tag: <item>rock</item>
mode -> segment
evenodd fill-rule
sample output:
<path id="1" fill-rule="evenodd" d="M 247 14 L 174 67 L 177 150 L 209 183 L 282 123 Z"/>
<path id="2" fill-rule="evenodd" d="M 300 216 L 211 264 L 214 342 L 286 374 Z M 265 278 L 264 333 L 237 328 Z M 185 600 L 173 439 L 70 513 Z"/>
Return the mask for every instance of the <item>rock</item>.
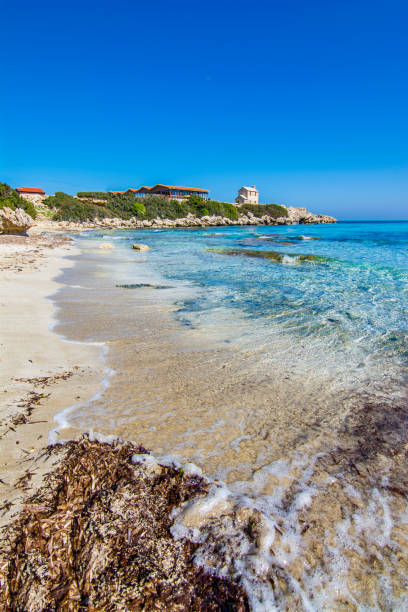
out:
<path id="1" fill-rule="evenodd" d="M 34 225 L 34 220 L 23 209 L 19 208 L 13 210 L 8 207 L 0 208 L 0 233 L 11 234 L 25 234 L 28 229 Z"/>
<path id="2" fill-rule="evenodd" d="M 101 249 L 107 250 L 112 249 L 114 249 L 114 245 L 110 243 L 100 243 L 102 244 L 98 247 Z"/>
<path id="3" fill-rule="evenodd" d="M 150 249 L 150 247 L 144 244 L 138 243 L 134 243 L 131 248 L 140 251 L 149 251 Z"/>
<path id="4" fill-rule="evenodd" d="M 290 206 L 287 210 L 288 210 L 288 218 L 291 223 L 308 224 L 335 223 L 336 223 L 336 219 L 330 216 L 326 215 L 314 214 L 310 212 L 305 208 L 299 206 L 298 208 Z"/>
<path id="5" fill-rule="evenodd" d="M 231 514 L 233 510 L 233 506 L 232 502 L 221 497 L 214 496 L 214 499 L 208 498 L 194 500 L 189 503 L 180 515 L 181 520 L 184 527 L 191 528 L 200 528 L 207 524 L 211 521 L 227 514 Z"/>

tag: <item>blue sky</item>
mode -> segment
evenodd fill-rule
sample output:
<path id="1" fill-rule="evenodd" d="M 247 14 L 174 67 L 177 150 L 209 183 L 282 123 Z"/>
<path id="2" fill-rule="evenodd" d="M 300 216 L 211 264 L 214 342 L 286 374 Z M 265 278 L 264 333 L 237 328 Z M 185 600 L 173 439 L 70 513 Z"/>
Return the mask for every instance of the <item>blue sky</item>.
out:
<path id="1" fill-rule="evenodd" d="M 232 200 L 241 184 L 257 184 L 261 201 L 301 205 L 345 219 L 408 219 L 408 44 L 407 40 L 408 4 L 404 1 L 259 1 L 223 0 L 198 3 L 188 1 L 124 2 L 13 2 L 5 0 L 0 56 L 3 90 L 0 99 L 0 179 L 14 185 L 42 186 L 47 192 L 64 191 L 120 189 L 159 182 L 207 187 L 215 199 Z"/>

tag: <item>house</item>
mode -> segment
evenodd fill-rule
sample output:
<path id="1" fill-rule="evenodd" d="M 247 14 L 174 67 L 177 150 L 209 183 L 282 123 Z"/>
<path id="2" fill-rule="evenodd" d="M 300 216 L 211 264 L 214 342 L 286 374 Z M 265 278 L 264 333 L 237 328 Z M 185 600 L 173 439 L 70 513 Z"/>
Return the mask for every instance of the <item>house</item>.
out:
<path id="1" fill-rule="evenodd" d="M 238 190 L 238 195 L 234 201 L 238 204 L 259 204 L 259 192 L 253 184 L 252 187 L 243 186 Z"/>
<path id="2" fill-rule="evenodd" d="M 39 188 L 31 187 L 21 187 L 16 189 L 20 197 L 35 204 L 40 204 L 47 196 L 43 189 Z"/>
<path id="3" fill-rule="evenodd" d="M 191 196 L 198 196 L 208 201 L 209 196 L 209 191 L 205 189 L 189 187 L 167 185 L 161 184 L 157 184 L 152 187 L 147 186 L 143 186 L 138 189 L 129 189 L 129 191 L 133 192 L 136 197 L 145 197 L 151 195 L 162 195 L 172 199 L 183 200 L 188 198 Z"/>
<path id="4" fill-rule="evenodd" d="M 40 188 L 26 187 L 19 187 L 21 188 L 16 188 L 16 190 L 20 195 L 27 194 L 35 194 L 44 196 L 46 195 L 44 191 Z"/>
<path id="5" fill-rule="evenodd" d="M 109 192 L 108 190 L 108 193 L 113 194 L 118 194 L 122 195 L 126 192 L 124 191 L 114 191 L 110 190 Z"/>

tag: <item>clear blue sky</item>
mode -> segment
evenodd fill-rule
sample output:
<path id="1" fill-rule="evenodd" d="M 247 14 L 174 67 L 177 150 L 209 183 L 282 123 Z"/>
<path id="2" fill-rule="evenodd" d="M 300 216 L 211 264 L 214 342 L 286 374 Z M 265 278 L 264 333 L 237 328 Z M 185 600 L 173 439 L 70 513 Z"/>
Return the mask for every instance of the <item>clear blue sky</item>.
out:
<path id="1" fill-rule="evenodd" d="M 300 205 L 346 219 L 408 219 L 408 5 L 406 0 L 322 0 L 240 1 L 130 1 L 6 2 L 2 9 L 1 59 L 3 88 L 0 97 L 0 179 L 16 186 L 42 186 L 47 192 L 64 191 L 120 189 L 159 182 L 207 187 L 215 199 L 232 200 L 241 184 L 257 184 L 262 201 Z"/>

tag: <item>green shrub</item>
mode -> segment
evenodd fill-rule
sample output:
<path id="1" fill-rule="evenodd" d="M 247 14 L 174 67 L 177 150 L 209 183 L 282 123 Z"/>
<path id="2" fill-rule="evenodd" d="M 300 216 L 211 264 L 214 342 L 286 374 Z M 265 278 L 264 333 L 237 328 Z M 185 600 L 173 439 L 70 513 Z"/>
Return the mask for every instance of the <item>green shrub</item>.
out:
<path id="1" fill-rule="evenodd" d="M 22 200 L 23 204 L 20 203 L 19 206 L 21 208 L 29 215 L 34 219 L 37 217 L 37 212 L 35 207 L 33 203 L 22 198 L 20 198 L 20 202 Z"/>
<path id="2" fill-rule="evenodd" d="M 136 217 L 144 218 L 146 211 L 145 204 L 144 206 L 143 202 L 139 201 L 136 200 L 133 205 L 133 211 Z"/>
<path id="3" fill-rule="evenodd" d="M 206 202 L 206 207 L 210 215 L 213 215 L 226 217 L 232 220 L 236 220 L 238 217 L 238 212 L 236 206 L 230 203 L 225 202 L 221 202 L 210 200 Z"/>
<path id="4" fill-rule="evenodd" d="M 283 217 L 287 217 L 288 213 L 286 207 L 275 204 L 255 205 L 257 204 L 244 204 L 238 208 L 240 213 L 245 214 L 248 212 L 252 212 L 255 216 L 260 217 L 266 214 L 273 218 Z"/>
<path id="5" fill-rule="evenodd" d="M 111 195 L 106 192 L 78 192 L 76 196 L 80 198 L 101 199 L 108 199 L 109 195 Z"/>
<path id="6" fill-rule="evenodd" d="M 57 221 L 79 221 L 92 220 L 96 218 L 112 217 L 111 211 L 104 207 L 81 201 L 74 197 L 62 192 L 56 192 L 54 196 L 49 196 L 44 202 L 45 205 L 52 209 L 56 209 L 53 215 L 53 219 Z"/>
<path id="7" fill-rule="evenodd" d="M 123 194 L 108 194 L 107 200 L 105 205 L 111 212 L 111 217 L 117 217 L 125 219 L 128 219 L 135 215 L 134 207 L 135 203 L 135 198 L 132 192 L 127 192 Z"/>
<path id="8" fill-rule="evenodd" d="M 145 207 L 145 218 L 150 220 L 157 217 L 162 218 L 175 219 L 186 216 L 189 212 L 189 208 L 185 201 L 173 200 L 161 195 L 154 195 L 143 198 L 143 203 Z"/>
<path id="9" fill-rule="evenodd" d="M 11 188 L 8 184 L 4 183 L 0 183 L 0 208 L 7 207 L 11 208 L 13 211 L 17 208 L 21 208 L 34 219 L 36 218 L 37 212 L 33 204 L 20 196 L 17 191 Z"/>
<path id="10" fill-rule="evenodd" d="M 199 218 L 209 215 L 226 217 L 232 220 L 236 220 L 240 214 L 251 212 L 257 216 L 267 214 L 274 218 L 287 216 L 286 208 L 275 204 L 263 205 L 244 205 L 238 208 L 234 204 L 204 199 L 198 196 L 191 196 L 187 199 L 182 201 L 170 199 L 162 195 L 153 195 L 142 198 L 135 198 L 133 192 L 128 191 L 122 194 L 115 194 L 100 192 L 78 192 L 78 197 L 83 198 L 105 200 L 102 206 L 88 201 L 83 201 L 63 193 L 59 192 L 45 201 L 46 205 L 55 210 L 53 219 L 60 220 L 81 220 L 108 217 L 117 217 L 125 219 L 135 216 L 140 219 L 146 219 L 150 220 L 157 217 L 164 219 L 175 219 L 185 217 L 190 213 Z M 0 187 L 0 198 L 2 192 Z"/>

